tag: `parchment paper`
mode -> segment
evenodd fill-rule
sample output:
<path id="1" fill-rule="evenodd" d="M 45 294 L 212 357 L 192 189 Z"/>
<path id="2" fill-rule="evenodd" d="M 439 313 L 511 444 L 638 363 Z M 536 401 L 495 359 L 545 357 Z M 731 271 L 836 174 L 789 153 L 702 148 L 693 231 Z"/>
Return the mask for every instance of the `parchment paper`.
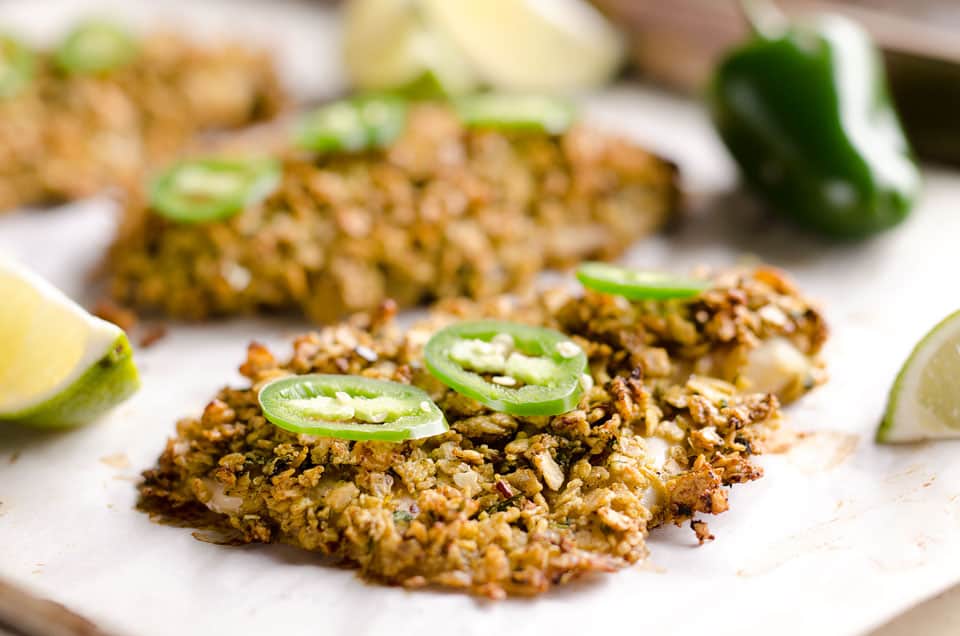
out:
<path id="1" fill-rule="evenodd" d="M 925 200 L 903 227 L 865 244 L 830 246 L 762 217 L 747 201 L 715 195 L 732 187 L 734 172 L 698 106 L 629 84 L 585 99 L 590 119 L 623 132 L 675 159 L 683 169 L 693 217 L 677 232 L 638 244 L 628 259 L 635 264 L 683 269 L 699 263 L 725 265 L 750 254 L 788 269 L 805 291 L 823 300 L 834 333 L 825 353 L 832 380 L 787 411 L 794 427 L 817 432 L 787 455 L 763 457 L 764 479 L 732 490 L 730 511 L 709 521 L 717 541 L 698 548 L 690 529 L 669 527 L 653 531 L 649 564 L 560 589 L 538 599 L 486 603 L 454 593 L 405 591 L 364 584 L 352 572 L 326 567 L 313 555 L 277 546 L 223 547 L 195 541 L 188 530 L 155 525 L 133 509 L 137 473 L 152 465 L 178 417 L 199 412 L 221 384 L 241 381 L 235 370 L 250 338 L 268 342 L 284 356 L 291 336 L 307 327 L 299 322 L 232 321 L 204 326 L 172 325 L 168 338 L 136 355 L 144 378 L 141 392 L 95 426 L 67 434 L 46 435 L 0 430 L 0 573 L 125 634 L 151 636 L 178 634 L 381 634 L 421 636 L 426 633 L 501 634 L 599 634 L 618 629 L 624 633 L 840 636 L 861 633 L 960 579 L 960 444 L 946 443 L 884 449 L 870 440 L 897 368 L 924 331 L 959 305 L 960 174 L 927 169 Z M 12 252 L 81 301 L 93 300 L 85 276 L 110 238 L 116 208 L 103 197 L 52 210 L 0 216 L 0 250 Z M 232 2 L 227 22 L 214 22 L 212 4 L 158 3 L 151 10 L 238 33 L 275 34 L 287 69 L 303 95 L 339 91 L 334 21 L 323 9 L 283 3 Z M 67 10 L 80 10 L 80 2 L 14 2 L 0 3 L 0 22 L 52 33 Z M 123 5 L 124 9 L 149 18 L 148 4 Z"/>

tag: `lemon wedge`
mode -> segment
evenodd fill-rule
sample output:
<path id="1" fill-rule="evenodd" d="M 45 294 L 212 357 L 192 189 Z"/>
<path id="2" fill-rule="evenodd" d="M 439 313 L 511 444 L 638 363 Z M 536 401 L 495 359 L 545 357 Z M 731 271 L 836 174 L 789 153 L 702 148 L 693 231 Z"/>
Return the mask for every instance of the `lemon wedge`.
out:
<path id="1" fill-rule="evenodd" d="M 876 435 L 877 442 L 889 443 L 960 437 L 960 310 L 950 315 L 934 327 L 916 346 L 901 369 L 890 392 L 886 413 Z"/>
<path id="2" fill-rule="evenodd" d="M 52 285 L 16 262 L 0 256 L 0 340 L 3 344 L 0 359 L 0 420 L 41 428 L 66 428 L 88 423 L 132 395 L 139 386 L 138 374 L 132 358 L 132 351 L 125 333 L 116 326 L 89 314 Z"/>

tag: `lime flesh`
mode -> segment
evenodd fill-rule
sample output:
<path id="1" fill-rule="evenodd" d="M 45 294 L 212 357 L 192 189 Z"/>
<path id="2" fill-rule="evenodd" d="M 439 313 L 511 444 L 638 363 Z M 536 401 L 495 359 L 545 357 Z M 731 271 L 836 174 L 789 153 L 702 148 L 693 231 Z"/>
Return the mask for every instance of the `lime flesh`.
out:
<path id="1" fill-rule="evenodd" d="M 352 81 L 357 88 L 370 91 L 388 91 L 397 90 L 418 93 L 426 92 L 426 97 L 459 95 L 471 92 L 478 87 L 478 78 L 464 56 L 443 32 L 431 27 L 417 1 L 405 0 L 356 0 L 347 4 L 344 22 L 344 62 Z"/>
<path id="2" fill-rule="evenodd" d="M 510 91 L 575 92 L 597 87 L 611 78 L 622 62 L 625 50 L 623 38 L 590 3 L 577 0 L 420 0 L 421 10 L 435 30 L 446 34 L 484 82 L 497 89 Z"/>
<path id="3" fill-rule="evenodd" d="M 125 334 L 120 334 L 106 354 L 68 387 L 40 404 L 17 413 L 0 415 L 0 420 L 36 428 L 69 428 L 87 424 L 131 396 L 139 387 L 138 372 L 133 360 L 131 347 Z"/>
<path id="4" fill-rule="evenodd" d="M 883 443 L 907 442 L 933 439 L 960 438 L 960 354 L 960 310 L 950 315 L 933 328 L 916 346 L 901 369 L 891 390 L 886 413 L 877 433 L 876 440 Z"/>
<path id="5" fill-rule="evenodd" d="M 465 95 L 483 86 L 505 91 L 574 92 L 596 87 L 608 80 L 618 69 L 626 53 L 623 38 L 589 2 L 578 0 L 354 0 L 346 4 L 344 24 L 344 62 L 355 87 L 366 90 L 399 90 L 432 97 Z"/>
<path id="6" fill-rule="evenodd" d="M 0 341 L 5 342 L 4 355 L 0 357 L 0 420 L 41 428 L 66 428 L 88 423 L 131 395 L 140 386 L 127 337 L 121 329 L 89 314 L 47 282 L 11 261 L 0 258 L 0 296 L 5 300 L 0 306 Z"/>

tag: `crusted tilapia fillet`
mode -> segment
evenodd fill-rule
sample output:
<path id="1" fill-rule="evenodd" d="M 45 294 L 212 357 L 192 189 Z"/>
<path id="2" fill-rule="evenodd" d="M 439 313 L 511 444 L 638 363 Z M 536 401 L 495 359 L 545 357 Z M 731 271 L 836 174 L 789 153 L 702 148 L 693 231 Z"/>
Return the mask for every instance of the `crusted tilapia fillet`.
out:
<path id="1" fill-rule="evenodd" d="M 71 75 L 56 69 L 50 53 L 38 53 L 37 74 L 22 92 L 8 98 L 0 97 L 0 213 L 22 206 L 73 200 L 94 194 L 110 186 L 132 186 L 154 166 L 179 155 L 202 133 L 239 128 L 270 119 L 283 109 L 287 99 L 268 53 L 244 43 L 202 45 L 175 34 L 157 32 L 142 39 L 139 55 L 129 64 L 104 73 Z"/>
<path id="2" fill-rule="evenodd" d="M 278 151 L 285 158 L 281 185 L 268 199 L 220 222 L 195 224 L 173 223 L 136 196 L 130 197 L 107 263 L 107 286 L 114 301 L 142 312 L 158 312 L 172 317 L 194 319 L 273 312 L 302 314 L 319 323 L 335 322 L 352 313 L 373 310 L 388 297 L 404 307 L 429 304 L 433 299 L 455 297 L 485 298 L 526 290 L 544 268 L 567 267 L 587 258 L 613 259 L 632 243 L 657 231 L 675 214 L 677 168 L 631 142 L 579 123 L 558 136 L 536 131 L 508 132 L 467 128 L 447 104 L 419 104 L 411 107 L 403 134 L 387 147 L 365 153 L 327 153 L 317 157 Z"/>
<path id="3" fill-rule="evenodd" d="M 638 562 L 647 555 L 645 540 L 651 527 L 727 510 L 726 486 L 759 478 L 761 470 L 751 461 L 781 424 L 780 401 L 796 398 L 825 379 L 817 355 L 827 335 L 822 315 L 775 269 L 761 268 L 718 274 L 711 289 L 690 301 L 634 302 L 599 294 L 554 290 L 526 299 L 503 297 L 483 303 L 461 300 L 443 302 L 425 321 L 403 332 L 393 327 L 391 307 L 296 339 L 292 356 L 282 361 L 261 345 L 252 344 L 241 369 L 251 386 L 223 389 L 199 417 L 181 420 L 155 468 L 147 471 L 141 487 L 141 508 L 166 518 L 225 530 L 241 542 L 282 542 L 325 554 L 355 567 L 372 580 L 412 587 L 440 585 L 498 598 L 508 594 L 531 595 L 593 571 L 611 571 Z M 436 329 L 460 318 L 493 317 L 547 326 L 564 332 L 588 354 L 591 380 L 576 409 L 558 416 L 518 417 L 495 412 L 445 387 L 423 369 L 422 346 Z M 315 372 L 353 374 L 414 384 L 427 391 L 445 413 L 452 430 L 440 436 L 402 443 L 354 442 L 289 433 L 266 421 L 258 405 L 257 390 L 277 377 Z"/>

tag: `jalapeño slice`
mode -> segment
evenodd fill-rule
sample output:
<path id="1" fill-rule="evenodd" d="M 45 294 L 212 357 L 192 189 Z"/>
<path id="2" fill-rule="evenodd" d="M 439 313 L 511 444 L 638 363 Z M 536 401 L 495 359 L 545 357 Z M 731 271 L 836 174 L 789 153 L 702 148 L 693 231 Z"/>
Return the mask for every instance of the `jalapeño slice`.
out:
<path id="1" fill-rule="evenodd" d="M 710 282 L 706 280 L 672 275 L 658 272 L 640 271 L 605 263 L 595 262 L 584 262 L 578 268 L 576 274 L 579 281 L 586 287 L 596 291 L 622 296 L 630 300 L 657 300 L 694 297 L 710 287 Z"/>
<path id="2" fill-rule="evenodd" d="M 465 126 L 558 134 L 568 129 L 575 119 L 576 111 L 572 103 L 559 98 L 534 95 L 504 94 L 479 94 L 458 99 L 454 103 L 458 114 Z"/>
<path id="3" fill-rule="evenodd" d="M 151 182 L 149 192 L 152 209 L 163 216 L 182 223 L 199 223 L 226 219 L 269 196 L 278 187 L 282 174 L 280 162 L 270 159 L 206 158 L 187 160 L 177 163 L 160 174 Z"/>
<path id="4" fill-rule="evenodd" d="M 281 428 L 293 432 L 358 441 L 374 440 L 394 442 L 428 437 L 444 433 L 448 430 L 447 422 L 439 408 L 424 391 L 409 385 L 357 376 L 313 374 L 283 377 L 264 386 L 259 393 L 259 403 L 267 420 Z"/>
<path id="5" fill-rule="evenodd" d="M 17 39 L 10 35 L 0 34 L 0 99 L 9 98 L 15 96 L 32 80 L 35 70 L 35 57 L 32 51 Z"/>
<path id="6" fill-rule="evenodd" d="M 138 53 L 138 46 L 136 40 L 127 30 L 111 22 L 95 20 L 80 24 L 70 32 L 55 53 L 55 62 L 62 70 L 72 74 L 91 74 L 110 71 L 128 64 Z"/>
<path id="7" fill-rule="evenodd" d="M 438 331 L 427 342 L 424 353 L 426 366 L 430 373 L 457 392 L 474 399 L 495 410 L 516 415 L 553 415 L 567 412 L 576 407 L 583 393 L 582 378 L 587 369 L 586 354 L 565 335 L 554 330 L 504 321 L 484 320 L 457 323 Z"/>
<path id="8" fill-rule="evenodd" d="M 408 107 L 404 99 L 394 96 L 366 96 L 336 102 L 323 106 L 304 116 L 295 127 L 294 138 L 298 147 L 317 152 L 355 152 L 389 145 L 400 135 L 405 127 Z"/>

